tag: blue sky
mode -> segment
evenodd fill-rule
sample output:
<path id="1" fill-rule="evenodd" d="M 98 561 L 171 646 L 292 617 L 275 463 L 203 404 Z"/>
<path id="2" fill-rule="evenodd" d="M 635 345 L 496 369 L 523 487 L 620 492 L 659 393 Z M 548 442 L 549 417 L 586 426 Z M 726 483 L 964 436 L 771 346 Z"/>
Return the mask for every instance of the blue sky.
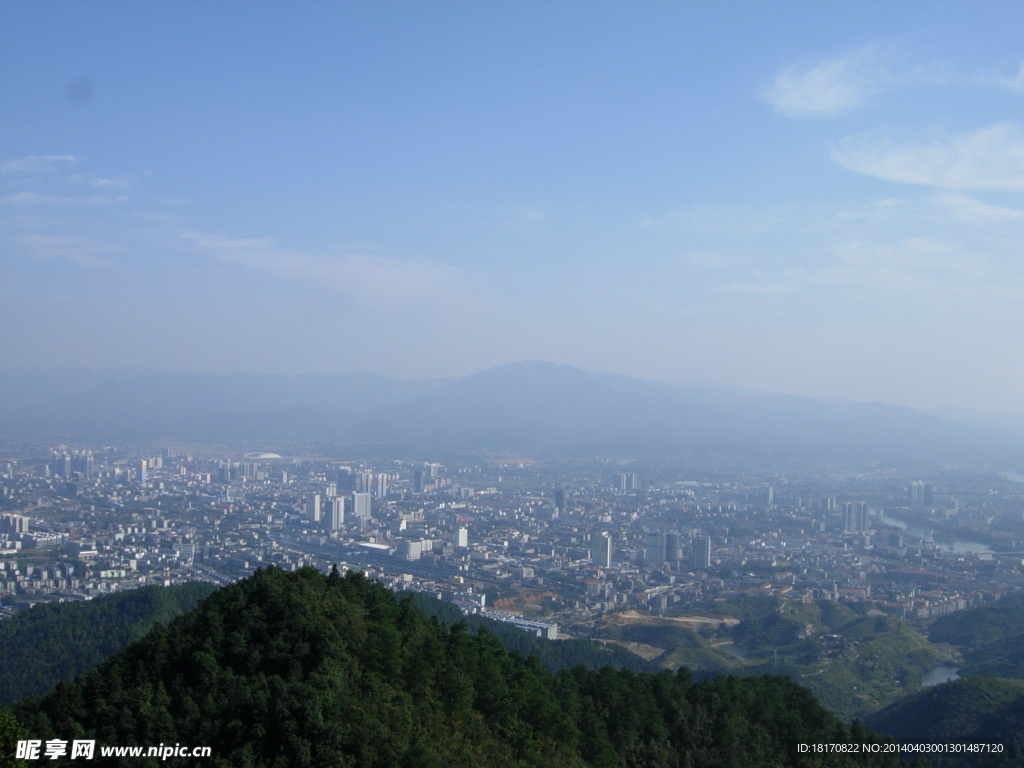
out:
<path id="1" fill-rule="evenodd" d="M 80 3 L 33 2 L 0 4 L 0 367 L 143 367 L 291 373 L 341 373 L 358 368 L 402 377 L 460 375 L 519 360 L 538 359 L 666 381 L 706 381 L 809 396 L 1022 413 L 1024 302 L 1024 5 L 1017 3 L 668 3 L 664 2 Z"/>

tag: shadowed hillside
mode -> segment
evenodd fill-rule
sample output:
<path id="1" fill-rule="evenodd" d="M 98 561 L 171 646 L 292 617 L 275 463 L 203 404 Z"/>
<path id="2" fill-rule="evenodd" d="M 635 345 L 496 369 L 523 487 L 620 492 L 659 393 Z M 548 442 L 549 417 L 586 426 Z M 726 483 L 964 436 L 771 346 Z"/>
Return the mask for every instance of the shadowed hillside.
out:
<path id="1" fill-rule="evenodd" d="M 0 622 L 0 706 L 32 694 L 44 694 L 59 681 L 87 671 L 104 659 L 130 642 L 141 638 L 158 622 L 166 623 L 182 613 L 195 607 L 196 603 L 216 589 L 211 584 L 195 582 L 172 587 L 149 586 L 96 598 L 85 602 L 41 604 Z"/>

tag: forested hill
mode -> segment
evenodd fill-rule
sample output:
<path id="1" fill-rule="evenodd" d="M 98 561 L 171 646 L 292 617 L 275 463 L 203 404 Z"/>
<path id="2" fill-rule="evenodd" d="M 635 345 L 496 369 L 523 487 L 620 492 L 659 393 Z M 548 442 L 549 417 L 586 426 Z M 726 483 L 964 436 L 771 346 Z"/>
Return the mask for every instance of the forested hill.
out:
<path id="1" fill-rule="evenodd" d="M 196 608 L 115 654 L 93 671 L 60 686 L 38 703 L 22 703 L 16 713 L 30 738 L 95 738 L 99 745 L 187 744 L 212 747 L 207 766 L 348 766 L 422 768 L 448 766 L 689 766 L 773 767 L 790 766 L 899 766 L 892 758 L 798 752 L 797 743 L 864 742 L 878 737 L 842 723 L 788 679 L 722 677 L 693 685 L 687 672 L 643 674 L 609 668 L 550 671 L 536 658 L 511 654 L 486 629 L 473 636 L 462 624 L 449 628 L 362 575 L 267 569 L 215 593 Z M 160 765 L 188 765 L 187 760 L 170 758 Z"/>
<path id="2" fill-rule="evenodd" d="M 901 742 L 912 743 L 945 742 L 1004 745 L 1005 753 L 1013 756 L 997 760 L 990 755 L 973 757 L 954 755 L 933 759 L 933 768 L 977 768 L 985 766 L 1021 765 L 1024 761 L 1024 681 L 981 676 L 962 679 L 924 689 L 872 715 L 866 721 Z"/>
<path id="3" fill-rule="evenodd" d="M 982 675 L 1024 679 L 1024 595 L 1014 594 L 1005 597 L 994 604 L 957 612 L 941 618 L 932 625 L 928 638 L 935 642 L 945 642 L 955 646 L 962 654 L 965 662 L 960 669 L 960 675 Z"/>
<path id="4" fill-rule="evenodd" d="M 215 590 L 213 585 L 200 581 L 171 587 L 148 586 L 104 596 L 83 602 L 42 604 L 0 622 L 0 705 L 16 701 L 28 695 L 46 693 L 58 682 L 87 671 L 130 642 L 141 638 L 158 622 L 166 622 L 195 607 L 199 600 Z"/>

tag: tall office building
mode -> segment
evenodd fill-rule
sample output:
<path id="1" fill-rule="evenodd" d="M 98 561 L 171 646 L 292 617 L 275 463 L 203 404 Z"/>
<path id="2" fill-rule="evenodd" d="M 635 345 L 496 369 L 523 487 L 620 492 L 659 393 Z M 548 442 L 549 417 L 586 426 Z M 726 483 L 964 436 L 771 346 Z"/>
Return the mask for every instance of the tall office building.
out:
<path id="1" fill-rule="evenodd" d="M 680 535 L 675 532 L 668 532 L 664 534 L 665 550 L 665 560 L 673 569 L 678 568 L 682 556 Z"/>
<path id="2" fill-rule="evenodd" d="M 844 533 L 853 533 L 857 532 L 857 519 L 852 502 L 843 502 L 842 505 L 843 527 Z"/>
<path id="3" fill-rule="evenodd" d="M 870 528 L 867 503 L 863 501 L 855 502 L 842 502 L 843 525 L 845 533 L 866 533 Z"/>
<path id="4" fill-rule="evenodd" d="M 645 536 L 644 563 L 646 567 L 661 567 L 665 562 L 665 534 L 658 531 L 648 531 Z"/>
<path id="5" fill-rule="evenodd" d="M 330 516 L 328 521 L 330 530 L 337 530 L 341 529 L 345 521 L 345 501 L 344 497 L 334 497 L 331 502 Z"/>
<path id="6" fill-rule="evenodd" d="M 932 487 L 930 483 L 926 483 L 922 481 L 913 481 L 908 488 L 908 498 L 909 506 L 913 508 L 920 508 L 930 506 L 932 502 Z"/>
<path id="7" fill-rule="evenodd" d="M 637 490 L 639 487 L 638 475 L 635 473 L 618 473 L 616 480 L 616 485 L 617 489 L 622 491 Z"/>
<path id="8" fill-rule="evenodd" d="M 336 482 L 338 494 L 349 494 L 356 491 L 356 479 L 355 475 L 349 467 L 342 467 L 338 469 Z"/>
<path id="9" fill-rule="evenodd" d="M 710 568 L 711 564 L 711 542 L 710 537 L 702 536 L 693 540 L 692 565 L 695 570 L 706 570 Z"/>
<path id="10" fill-rule="evenodd" d="M 0 515 L 0 533 L 14 535 L 29 532 L 29 518 L 25 516 L 13 514 Z"/>
<path id="11" fill-rule="evenodd" d="M 859 501 L 854 503 L 855 512 L 857 517 L 857 522 L 858 532 L 863 534 L 868 532 L 870 528 L 867 503 L 864 501 Z"/>
<path id="12" fill-rule="evenodd" d="M 353 516 L 361 521 L 365 521 L 371 519 L 372 509 L 372 499 L 371 494 L 364 492 L 358 492 L 351 495 L 353 503 L 352 508 Z"/>
<path id="13" fill-rule="evenodd" d="M 554 501 L 556 509 L 557 509 L 560 517 L 567 513 L 567 499 L 565 490 L 561 488 L 555 490 L 554 495 Z"/>
<path id="14" fill-rule="evenodd" d="M 468 548 L 468 529 L 466 526 L 462 526 L 457 529 L 457 535 L 456 546 L 463 549 Z"/>
<path id="15" fill-rule="evenodd" d="M 613 548 L 613 542 L 612 535 L 608 532 L 603 532 L 595 538 L 592 551 L 593 553 L 592 559 L 595 565 L 602 567 L 611 567 Z"/>
<path id="16" fill-rule="evenodd" d="M 72 473 L 78 473 L 83 480 L 91 480 L 95 473 L 93 456 L 91 452 L 86 452 L 72 455 L 71 466 Z"/>
<path id="17" fill-rule="evenodd" d="M 321 496 L 317 493 L 308 495 L 305 502 L 305 518 L 311 522 L 318 523 L 321 519 Z"/>
<path id="18" fill-rule="evenodd" d="M 62 452 L 55 452 L 50 463 L 52 474 L 57 477 L 70 478 L 72 470 L 72 457 L 68 453 Z"/>

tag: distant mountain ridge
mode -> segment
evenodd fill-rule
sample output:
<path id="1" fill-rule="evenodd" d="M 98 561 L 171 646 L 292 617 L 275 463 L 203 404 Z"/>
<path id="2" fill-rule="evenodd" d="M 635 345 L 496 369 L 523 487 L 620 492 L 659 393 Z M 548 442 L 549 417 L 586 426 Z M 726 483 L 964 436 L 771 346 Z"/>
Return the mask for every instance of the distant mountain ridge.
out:
<path id="1" fill-rule="evenodd" d="M 783 459 L 871 459 L 993 457 L 1021 448 L 1020 428 L 945 419 L 904 407 L 877 403 L 833 402 L 705 384 L 666 384 L 614 374 L 588 372 L 568 366 L 532 361 L 496 367 L 458 379 L 405 380 L 359 372 L 339 376 L 227 375 L 161 371 L 0 370 L 0 430 L 7 433 L 42 433 L 80 439 L 217 441 L 261 441 L 272 447 L 299 441 L 407 452 L 423 449 L 674 455 L 689 453 Z"/>

